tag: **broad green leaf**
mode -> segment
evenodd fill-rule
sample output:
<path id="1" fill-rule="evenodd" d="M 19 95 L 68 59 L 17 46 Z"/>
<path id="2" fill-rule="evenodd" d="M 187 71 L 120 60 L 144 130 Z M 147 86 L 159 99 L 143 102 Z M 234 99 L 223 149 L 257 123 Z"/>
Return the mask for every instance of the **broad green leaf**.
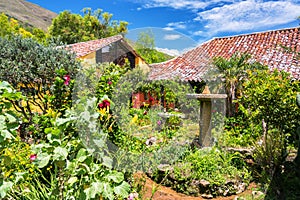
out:
<path id="1" fill-rule="evenodd" d="M 0 116 L 0 130 L 3 130 L 7 128 L 5 120 L 6 120 L 5 116 L 1 115 Z"/>
<path id="2" fill-rule="evenodd" d="M 123 198 L 127 198 L 129 196 L 130 186 L 127 182 L 123 181 L 121 185 L 114 187 L 114 193 L 117 195 L 122 197 Z"/>
<path id="3" fill-rule="evenodd" d="M 113 200 L 114 198 L 113 190 L 109 183 L 105 183 L 107 182 L 101 184 L 103 184 L 103 193 L 102 193 L 104 198 L 106 198 L 110 200 Z"/>
<path id="4" fill-rule="evenodd" d="M 77 119 L 77 117 L 69 117 L 67 118 L 57 118 L 56 121 L 56 126 L 60 126 L 69 122 L 71 122 Z"/>
<path id="5" fill-rule="evenodd" d="M 103 159 L 103 163 L 102 164 L 110 169 L 112 169 L 113 159 L 107 156 L 104 156 Z"/>
<path id="6" fill-rule="evenodd" d="M 17 119 L 15 115 L 12 111 L 7 111 L 5 114 L 6 118 L 10 124 L 11 123 L 17 122 Z"/>
<path id="7" fill-rule="evenodd" d="M 111 180 L 116 183 L 120 183 L 124 180 L 124 176 L 122 172 L 119 172 L 113 171 L 106 176 L 106 177 L 110 182 Z"/>
<path id="8" fill-rule="evenodd" d="M 0 197 L 3 198 L 6 196 L 7 192 L 9 192 L 9 191 L 12 187 L 13 186 L 13 182 L 6 182 L 4 181 L 2 185 L 0 187 Z"/>
<path id="9" fill-rule="evenodd" d="M 95 198 L 97 194 L 103 194 L 101 193 L 105 191 L 103 191 L 104 189 L 104 184 L 101 182 L 94 182 L 90 185 L 92 186 L 88 188 L 83 191 L 85 192 L 88 199 L 93 199 Z"/>
<path id="10" fill-rule="evenodd" d="M 53 152 L 54 153 L 53 158 L 53 160 L 63 160 L 67 159 L 68 154 L 68 150 L 66 148 L 60 147 L 56 147 Z"/>
<path id="11" fill-rule="evenodd" d="M 72 162 L 68 160 L 67 161 L 66 170 L 74 172 L 72 171 L 75 171 L 76 165 L 76 163 L 74 161 Z"/>
<path id="12" fill-rule="evenodd" d="M 51 155 L 49 155 L 46 153 L 40 153 L 42 154 L 39 154 L 38 153 L 37 158 L 36 162 L 38 163 L 38 167 L 41 168 L 43 168 L 48 165 L 49 161 L 50 161 Z"/>
<path id="13" fill-rule="evenodd" d="M 66 182 L 71 185 L 73 185 L 76 181 L 77 183 L 78 178 L 76 177 L 72 177 Z"/>
<path id="14" fill-rule="evenodd" d="M 76 158 L 77 156 L 78 161 L 81 162 L 82 162 L 87 158 L 86 153 L 86 149 L 82 148 L 78 151 Z"/>
<path id="15" fill-rule="evenodd" d="M 15 137 L 7 130 L 2 130 L 1 132 L 1 136 L 5 139 L 3 140 L 10 139 L 14 139 Z"/>
<path id="16" fill-rule="evenodd" d="M 50 142 L 52 145 L 61 145 L 61 140 L 54 137 L 56 136 L 54 135 L 50 133 L 51 134 L 47 134 L 47 138 Z M 58 144 L 55 144 L 56 143 Z"/>
<path id="17" fill-rule="evenodd" d="M 19 181 L 20 180 L 21 180 L 25 177 L 23 176 L 29 173 L 27 172 L 17 172 L 15 173 L 16 177 L 16 178 L 14 182 L 16 185 Z"/>

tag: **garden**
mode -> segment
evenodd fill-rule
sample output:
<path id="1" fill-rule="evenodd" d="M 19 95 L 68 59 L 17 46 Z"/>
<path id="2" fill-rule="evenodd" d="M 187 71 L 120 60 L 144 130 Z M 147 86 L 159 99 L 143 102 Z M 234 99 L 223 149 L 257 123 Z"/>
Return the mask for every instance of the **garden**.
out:
<path id="1" fill-rule="evenodd" d="M 110 63 L 106 63 L 84 68 L 72 53 L 58 47 L 55 42 L 43 45 L 31 39 L 17 36 L 0 39 L 0 99 L 0 170 L 0 199 L 8 199 L 139 199 L 153 199 L 160 186 L 165 186 L 177 192 L 189 196 L 209 199 L 221 197 L 231 197 L 235 195 L 237 199 L 296 199 L 300 194 L 299 154 L 300 116 L 300 85 L 298 80 L 293 80 L 287 72 L 270 71 L 259 63 L 250 63 L 250 55 L 236 55 L 229 59 L 217 58 L 213 61 L 216 71 L 210 70 L 210 74 L 218 73 L 219 80 L 207 80 L 213 93 L 226 93 L 230 100 L 212 107 L 212 125 L 213 143 L 211 147 L 200 148 L 196 140 L 199 135 L 199 101 L 186 98 L 186 94 L 203 90 L 205 83 L 200 83 L 193 88 L 190 84 L 174 80 L 149 81 L 146 74 L 140 69 L 130 69 L 128 65 L 120 66 Z M 149 95 L 148 102 L 136 109 L 133 105 L 133 94 L 139 92 Z M 145 196 L 146 178 L 156 183 L 151 189 L 151 196 Z M 243 194 L 250 185 L 254 186 L 251 193 Z"/>

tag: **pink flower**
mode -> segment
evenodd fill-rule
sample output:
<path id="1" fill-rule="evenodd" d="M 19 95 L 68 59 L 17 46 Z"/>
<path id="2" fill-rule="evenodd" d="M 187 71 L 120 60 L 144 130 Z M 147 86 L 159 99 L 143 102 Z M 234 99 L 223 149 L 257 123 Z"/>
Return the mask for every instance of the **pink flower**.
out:
<path id="1" fill-rule="evenodd" d="M 108 84 L 111 85 L 113 83 L 110 81 L 108 81 Z"/>
<path id="2" fill-rule="evenodd" d="M 33 154 L 31 155 L 30 156 L 30 160 L 31 162 L 35 160 L 37 158 L 37 154 Z"/>
<path id="3" fill-rule="evenodd" d="M 71 81 L 70 75 L 65 75 L 64 77 L 65 83 L 64 81 L 64 85 L 69 85 L 70 79 Z"/>
<path id="4" fill-rule="evenodd" d="M 161 120 L 158 120 L 157 123 L 158 127 L 159 126 L 162 124 Z"/>
<path id="5" fill-rule="evenodd" d="M 131 193 L 128 197 L 127 200 L 133 200 L 138 198 L 138 193 L 134 192 L 135 193 Z"/>

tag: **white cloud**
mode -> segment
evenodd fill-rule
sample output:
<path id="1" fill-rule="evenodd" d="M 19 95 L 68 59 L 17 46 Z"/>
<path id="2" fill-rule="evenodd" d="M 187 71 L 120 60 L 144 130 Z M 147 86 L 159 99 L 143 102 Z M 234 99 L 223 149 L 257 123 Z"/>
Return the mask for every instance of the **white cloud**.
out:
<path id="1" fill-rule="evenodd" d="M 165 28 L 162 28 L 167 31 L 172 31 L 176 29 L 182 29 L 182 30 L 187 28 L 187 26 L 185 22 L 170 22 L 172 23 L 168 23 Z"/>
<path id="2" fill-rule="evenodd" d="M 175 29 L 171 27 L 166 27 L 162 29 L 168 31 L 173 31 Z"/>
<path id="3" fill-rule="evenodd" d="M 170 22 L 172 23 L 168 23 L 167 26 L 168 27 L 176 29 L 186 29 L 186 24 L 183 22 Z"/>
<path id="4" fill-rule="evenodd" d="M 175 49 L 162 48 L 158 48 L 158 47 L 155 49 L 166 54 L 173 56 L 177 56 L 181 54 L 181 52 L 179 50 Z"/>
<path id="5" fill-rule="evenodd" d="M 300 14 L 300 6 L 290 1 L 272 1 L 264 2 L 260 0 L 247 0 L 232 4 L 221 6 L 223 7 L 216 7 L 210 10 L 204 11 L 198 13 L 198 17 L 193 20 L 198 21 L 206 24 L 205 28 L 213 34 L 220 32 L 230 32 L 250 30 L 273 26 L 287 23 L 295 20 Z"/>
<path id="6" fill-rule="evenodd" d="M 207 34 L 203 31 L 199 30 L 199 31 L 192 32 L 192 35 L 197 36 L 201 36 Z"/>
<path id="7" fill-rule="evenodd" d="M 168 34 L 166 35 L 165 35 L 163 39 L 166 40 L 176 40 L 182 37 L 180 36 L 182 35 L 174 34 Z"/>
<path id="8" fill-rule="evenodd" d="M 148 0 L 146 4 L 144 6 L 145 8 L 162 7 L 170 7 L 176 9 L 202 9 L 206 7 L 210 4 L 209 1 L 190 0 Z"/>

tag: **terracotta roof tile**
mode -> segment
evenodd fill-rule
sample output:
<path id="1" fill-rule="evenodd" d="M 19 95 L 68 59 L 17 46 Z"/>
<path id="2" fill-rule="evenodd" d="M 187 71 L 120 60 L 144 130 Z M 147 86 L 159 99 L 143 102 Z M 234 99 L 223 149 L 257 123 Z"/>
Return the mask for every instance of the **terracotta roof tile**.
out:
<path id="1" fill-rule="evenodd" d="M 117 36 L 113 36 L 96 40 L 86 41 L 88 42 L 83 42 L 67 45 L 65 47 L 66 49 L 71 51 L 75 53 L 77 58 L 79 58 L 89 54 L 98 50 L 110 44 L 123 39 L 124 38 L 120 35 L 115 35 Z"/>
<path id="2" fill-rule="evenodd" d="M 286 52 L 282 46 L 290 48 L 298 53 L 300 52 L 300 44 L 299 40 L 300 36 L 300 32 L 298 28 L 288 28 L 290 29 L 276 30 L 229 37 L 215 38 L 171 60 L 162 63 L 152 64 L 149 76 L 150 80 L 173 79 L 178 78 L 185 81 L 191 80 L 200 81 L 205 72 L 209 69 L 213 57 L 223 57 L 228 59 L 235 53 L 248 53 L 252 55 L 252 60 L 257 61 L 263 64 L 268 65 L 271 70 L 276 68 L 280 70 L 284 70 L 291 73 L 294 78 L 300 79 L 300 62 L 296 57 L 296 53 Z"/>

